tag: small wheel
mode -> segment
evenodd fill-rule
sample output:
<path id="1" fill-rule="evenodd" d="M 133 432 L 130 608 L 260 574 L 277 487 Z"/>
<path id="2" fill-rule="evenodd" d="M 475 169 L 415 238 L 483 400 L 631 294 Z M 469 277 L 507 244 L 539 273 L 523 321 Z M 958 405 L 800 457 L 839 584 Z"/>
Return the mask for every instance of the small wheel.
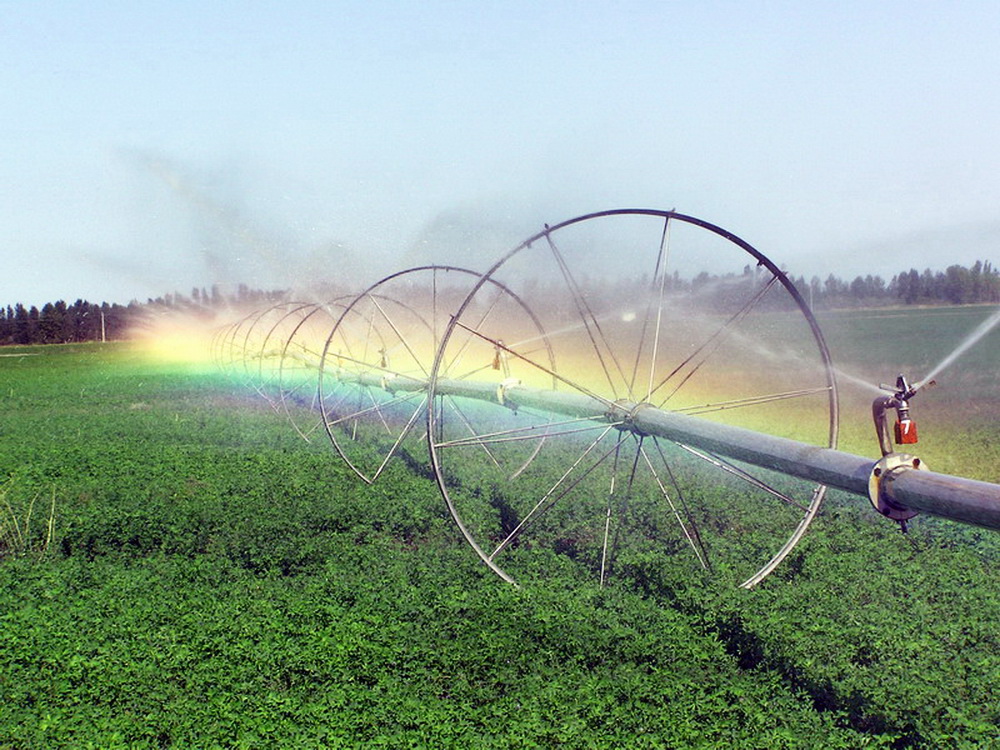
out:
<path id="1" fill-rule="evenodd" d="M 344 310 L 345 298 L 338 298 L 326 303 L 313 303 L 294 308 L 275 329 L 275 339 L 280 341 L 280 359 L 277 372 L 277 391 L 281 409 L 286 415 L 299 436 L 309 443 L 316 434 L 323 434 L 323 419 L 319 408 L 318 379 L 322 361 L 322 346 L 328 332 Z"/>
<path id="2" fill-rule="evenodd" d="M 217 354 L 217 360 L 230 377 L 240 385 L 259 390 L 260 350 L 262 331 L 266 329 L 266 320 L 269 314 L 273 312 L 274 306 L 253 311 L 223 328 L 214 343 Z"/>
<path id="3" fill-rule="evenodd" d="M 217 362 L 236 382 L 257 392 L 277 411 L 283 412 L 289 419 L 297 433 L 308 442 L 322 423 L 318 407 L 317 380 L 321 362 L 322 344 L 330 328 L 338 318 L 344 306 L 342 302 L 336 300 L 323 304 L 291 301 L 278 303 L 251 313 L 216 332 L 213 346 Z"/>
<path id="4" fill-rule="evenodd" d="M 246 359 L 248 374 L 255 390 L 276 410 L 283 410 L 286 395 L 281 383 L 288 343 L 300 320 L 318 307 L 314 303 L 288 301 L 275 304 L 259 313 L 247 333 L 245 349 L 249 354 Z"/>
<path id="5" fill-rule="evenodd" d="M 618 210 L 582 216 L 542 230 L 505 255 L 474 286 L 444 330 L 430 377 L 427 427 L 432 469 L 447 505 L 466 540 L 489 567 L 506 580 L 541 574 L 569 558 L 604 584 L 614 569 L 642 575 L 652 563 L 683 575 L 716 576 L 750 588 L 768 575 L 798 542 L 820 507 L 826 488 L 637 431 L 621 404 L 653 406 L 830 447 L 837 441 L 837 391 L 829 353 L 812 313 L 787 275 L 745 241 L 710 223 L 671 211 Z M 519 382 L 507 387 L 503 406 L 454 381 L 452 362 L 459 354 L 476 362 L 501 355 Z M 487 314 L 495 285 L 514 291 L 548 334 L 544 354 L 530 334 L 498 311 Z M 531 471 L 503 473 L 485 455 L 503 451 L 507 466 L 532 453 Z M 470 376 L 484 390 L 499 379 L 485 368 Z M 475 410 L 476 419 L 456 419 L 446 400 L 465 413 Z"/>

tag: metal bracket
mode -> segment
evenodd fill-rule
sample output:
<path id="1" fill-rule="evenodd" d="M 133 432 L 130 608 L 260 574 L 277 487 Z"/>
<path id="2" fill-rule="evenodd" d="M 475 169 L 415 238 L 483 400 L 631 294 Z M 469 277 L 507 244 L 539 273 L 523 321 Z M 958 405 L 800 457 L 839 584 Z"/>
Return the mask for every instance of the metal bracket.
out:
<path id="1" fill-rule="evenodd" d="M 507 392 L 510 388 L 522 385 L 521 384 L 521 379 L 510 377 L 504 380 L 499 384 L 496 392 L 499 405 L 506 405 L 515 410 L 516 410 L 516 406 L 513 404 L 506 404 Z"/>
<path id="2" fill-rule="evenodd" d="M 640 437 L 644 437 L 646 434 L 635 427 L 635 417 L 641 409 L 655 408 L 654 404 L 647 402 L 634 403 L 624 399 L 618 399 L 611 407 L 605 415 L 610 422 L 616 422 L 618 431 L 630 431 Z"/>
<path id="3" fill-rule="evenodd" d="M 911 470 L 929 470 L 920 458 L 909 454 L 892 452 L 884 456 L 874 464 L 868 481 L 869 498 L 874 508 L 884 516 L 905 525 L 905 522 L 919 513 L 910 509 L 895 500 L 892 494 L 892 483 L 894 478 L 903 472 Z"/>

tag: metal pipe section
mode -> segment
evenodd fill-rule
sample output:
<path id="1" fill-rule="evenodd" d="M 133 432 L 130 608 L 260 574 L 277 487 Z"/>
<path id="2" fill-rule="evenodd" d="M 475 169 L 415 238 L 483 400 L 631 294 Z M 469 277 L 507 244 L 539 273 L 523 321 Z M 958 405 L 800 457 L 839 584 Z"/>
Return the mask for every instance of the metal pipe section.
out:
<path id="1" fill-rule="evenodd" d="M 659 436 L 752 464 L 868 497 L 870 478 L 876 462 L 869 458 L 707 421 L 640 405 L 633 413 L 633 423 L 639 432 Z M 909 509 L 989 528 L 1000 529 L 1000 485 L 922 470 L 897 470 L 886 476 L 885 491 L 895 504 Z"/>
<path id="2" fill-rule="evenodd" d="M 586 418 L 620 424 L 622 428 L 662 438 L 868 498 L 870 481 L 876 462 L 868 458 L 659 409 L 651 405 L 625 401 L 613 402 L 579 393 L 528 388 L 512 382 L 499 383 L 445 379 L 437 379 L 434 389 L 436 395 L 466 398 L 501 403 L 514 410 L 521 406 L 575 418 Z M 1000 530 L 1000 485 L 923 470 L 897 469 L 885 478 L 885 491 L 895 504 L 909 509 L 966 523 Z M 342 372 L 339 379 L 393 391 L 421 392 L 429 388 L 426 380 L 403 376 L 387 378 L 374 373 L 351 375 Z"/>
<path id="3" fill-rule="evenodd" d="M 870 479 L 876 463 L 873 459 L 705 420 L 656 408 L 651 405 L 624 401 L 612 403 L 579 393 L 542 390 L 515 385 L 438 379 L 435 385 L 435 394 L 504 402 L 510 408 L 521 406 L 544 410 L 571 417 L 587 417 L 617 423 L 640 434 L 653 435 L 785 474 L 822 484 L 868 498 Z M 910 509 L 992 529 L 1000 529 L 1000 485 L 921 470 L 895 470 L 885 479 L 886 491 L 895 503 Z M 416 380 L 398 384 L 407 390 L 420 388 Z"/>
<path id="4" fill-rule="evenodd" d="M 895 473 L 889 477 L 887 491 L 894 501 L 908 508 L 966 523 L 1000 530 L 1000 485 L 927 471 L 908 470 Z"/>

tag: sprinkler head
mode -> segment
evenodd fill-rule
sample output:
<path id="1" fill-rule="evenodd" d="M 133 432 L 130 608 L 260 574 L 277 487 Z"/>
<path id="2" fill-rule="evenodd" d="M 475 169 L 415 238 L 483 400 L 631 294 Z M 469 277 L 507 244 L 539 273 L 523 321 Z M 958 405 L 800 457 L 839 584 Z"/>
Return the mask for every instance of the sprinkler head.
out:
<path id="1" fill-rule="evenodd" d="M 897 377 L 895 386 L 880 385 L 882 389 L 893 395 L 875 398 L 872 406 L 874 422 L 881 452 L 884 457 L 894 453 L 893 437 L 897 445 L 912 445 L 918 442 L 916 423 L 911 419 L 909 401 L 919 389 L 920 385 L 914 386 L 910 384 L 904 374 Z M 887 413 L 895 409 L 897 417 L 891 433 Z"/>
<path id="2" fill-rule="evenodd" d="M 895 399 L 901 401 L 908 401 L 919 389 L 920 385 L 912 386 L 907 379 L 904 374 L 899 374 L 894 385 L 880 384 L 880 389 L 891 393 Z"/>
<path id="3" fill-rule="evenodd" d="M 897 376 L 895 385 L 880 384 L 880 389 L 893 394 L 894 398 L 900 401 L 909 401 L 919 390 L 936 385 L 936 380 L 923 381 L 913 384 L 909 382 L 903 373 Z"/>
<path id="4" fill-rule="evenodd" d="M 900 374 L 897 378 L 896 383 L 896 398 L 903 401 L 908 401 L 916 392 L 917 388 L 911 386 L 904 375 Z"/>

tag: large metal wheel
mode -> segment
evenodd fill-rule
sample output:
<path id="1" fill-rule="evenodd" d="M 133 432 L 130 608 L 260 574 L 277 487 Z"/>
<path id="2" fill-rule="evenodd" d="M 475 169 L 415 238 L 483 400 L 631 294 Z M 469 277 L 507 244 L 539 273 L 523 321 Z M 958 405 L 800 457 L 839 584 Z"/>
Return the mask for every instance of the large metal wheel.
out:
<path id="1" fill-rule="evenodd" d="M 428 381 L 441 338 L 453 312 L 480 278 L 480 273 L 453 266 L 434 265 L 408 269 L 381 279 L 347 303 L 323 344 L 319 370 L 320 411 L 326 432 L 339 455 L 364 482 L 373 483 L 384 471 L 393 457 L 404 456 L 414 469 L 421 465 L 429 473 L 424 444 Z M 536 342 L 534 352 L 549 370 L 554 368 L 551 352 L 545 353 L 546 337 L 536 317 L 514 294 L 496 282 L 486 281 L 482 295 L 488 308 L 473 315 L 501 315 L 530 334 Z M 495 351 L 485 360 L 471 360 L 459 347 L 440 368 L 458 380 L 477 377 L 488 370 L 497 381 L 509 377 L 508 358 Z M 478 436 L 480 403 L 457 404 L 447 397 L 441 401 L 450 419 L 464 436 Z M 482 458 L 499 468 L 503 452 L 480 445 Z M 535 451 L 528 451 L 508 473 L 515 473 L 529 463 Z M 409 450 L 411 441 L 416 443 L 416 450 Z"/>
<path id="2" fill-rule="evenodd" d="M 812 313 L 788 276 L 748 243 L 713 224 L 671 211 L 619 210 L 582 216 L 542 230 L 505 255 L 479 279 L 443 329 L 429 379 L 426 424 L 431 465 L 442 494 L 465 539 L 488 567 L 507 581 L 543 575 L 557 564 L 606 582 L 614 571 L 642 572 L 663 559 L 667 575 L 715 576 L 750 588 L 788 556 L 820 508 L 826 489 L 635 430 L 621 404 L 644 404 L 835 448 L 838 426 L 836 383 L 829 353 Z M 497 286 L 511 291 L 534 314 L 537 327 L 548 332 L 546 346 L 539 349 L 537 337 L 493 303 Z M 463 373 L 463 385 L 454 381 L 456 359 L 470 363 L 505 362 L 504 378 L 486 366 Z M 562 395 L 589 397 L 593 414 L 566 407 Z M 482 396 L 500 380 L 504 383 L 491 403 Z M 519 402 L 519 387 L 542 395 Z M 529 470 L 511 470 L 534 458 Z"/>

